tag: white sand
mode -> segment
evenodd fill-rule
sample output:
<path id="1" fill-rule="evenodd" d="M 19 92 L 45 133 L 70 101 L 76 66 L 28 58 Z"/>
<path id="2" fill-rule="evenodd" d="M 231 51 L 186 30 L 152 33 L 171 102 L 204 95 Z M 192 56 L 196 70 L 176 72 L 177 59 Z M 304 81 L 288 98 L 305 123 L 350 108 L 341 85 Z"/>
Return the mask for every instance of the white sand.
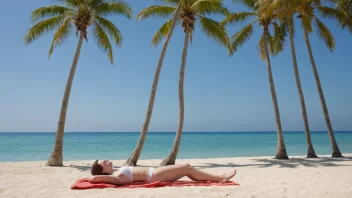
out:
<path id="1" fill-rule="evenodd" d="M 90 167 L 93 161 L 65 161 L 65 167 L 48 167 L 44 166 L 45 162 L 16 162 L 0 163 L 0 198 L 31 197 L 43 198 L 66 197 L 125 197 L 132 198 L 136 197 L 140 198 L 155 197 L 173 197 L 177 198 L 190 197 L 202 198 L 209 197 L 283 197 L 307 197 L 311 198 L 318 197 L 327 197 L 352 198 L 352 154 L 345 154 L 346 158 L 337 159 L 333 159 L 326 156 L 319 159 L 306 159 L 302 157 L 294 157 L 288 161 L 280 161 L 276 160 L 271 157 L 248 157 L 205 159 L 177 160 L 177 164 L 184 163 L 189 163 L 193 166 L 212 173 L 221 173 L 233 170 L 235 168 L 238 170 L 234 180 L 242 185 L 240 186 L 227 186 L 223 187 L 219 186 L 201 187 L 166 187 L 150 189 L 143 188 L 131 189 L 101 189 L 79 190 L 71 190 L 70 186 L 79 178 L 90 176 Z M 147 166 L 157 166 L 160 160 L 140 160 L 138 165 Z M 116 160 L 112 162 L 117 166 L 121 165 L 124 161 L 120 160 Z"/>

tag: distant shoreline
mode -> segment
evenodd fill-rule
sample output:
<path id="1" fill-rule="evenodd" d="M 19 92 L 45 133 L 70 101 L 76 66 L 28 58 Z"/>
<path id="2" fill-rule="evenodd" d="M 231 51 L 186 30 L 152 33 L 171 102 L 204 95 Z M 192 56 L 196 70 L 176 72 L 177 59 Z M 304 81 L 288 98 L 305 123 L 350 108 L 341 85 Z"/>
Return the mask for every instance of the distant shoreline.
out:
<path id="1" fill-rule="evenodd" d="M 236 157 L 275 156 L 277 145 L 277 132 L 185 132 L 182 138 L 179 152 L 177 158 L 180 159 L 188 159 L 199 158 L 203 159 L 220 157 L 224 158 L 229 157 Z M 140 135 L 138 132 L 67 132 L 64 137 L 63 152 L 64 160 L 82 160 L 100 158 L 102 157 L 112 159 L 127 159 L 135 147 Z M 52 150 L 56 133 L 54 132 L 24 132 L 20 133 L 0 133 L 0 161 L 4 162 L 25 161 L 36 161 L 47 160 Z M 175 137 L 175 133 L 169 132 L 151 132 L 147 134 L 145 145 L 140 159 L 158 159 L 167 156 L 170 151 Z M 307 153 L 306 137 L 304 132 L 283 132 L 288 156 L 301 156 Z M 331 145 L 328 133 L 323 131 L 311 133 L 313 145 L 317 155 L 327 155 L 331 154 Z M 335 132 L 336 140 L 342 153 L 352 153 L 352 132 Z"/>
<path id="2" fill-rule="evenodd" d="M 183 158 L 175 160 L 177 165 L 179 160 L 180 161 L 185 162 L 194 160 L 201 161 L 219 161 L 235 159 L 242 159 L 246 160 L 257 159 L 269 159 L 279 161 L 277 162 L 282 161 L 282 160 L 276 160 L 274 155 L 272 156 L 252 156 L 230 157 L 220 157 L 198 158 Z M 283 160 L 284 161 L 288 161 L 297 159 L 310 160 L 314 161 L 315 160 L 329 159 L 334 160 L 350 160 L 352 163 L 352 153 L 343 153 L 344 158 L 332 158 L 331 155 L 319 155 L 318 158 L 306 158 L 306 156 L 300 156 L 302 155 L 294 156 L 289 156 L 289 160 Z M 15 163 L 19 164 L 26 163 L 40 163 L 44 164 L 48 161 L 44 160 L 40 160 L 36 161 L 24 161 L 4 162 L 0 162 L 0 166 L 8 163 Z M 97 159 L 91 159 L 89 160 L 64 160 L 64 166 L 68 164 L 80 162 L 81 163 L 88 163 L 93 162 Z M 160 162 L 164 159 L 156 159 L 152 158 L 154 159 L 140 159 L 137 164 L 143 164 L 143 162 L 147 162 L 151 161 L 156 162 Z M 126 160 L 118 159 L 109 159 L 109 161 L 112 161 L 119 162 L 121 166 L 125 161 Z M 118 167 L 117 163 L 114 166 Z M 156 167 L 159 164 L 155 164 Z"/>

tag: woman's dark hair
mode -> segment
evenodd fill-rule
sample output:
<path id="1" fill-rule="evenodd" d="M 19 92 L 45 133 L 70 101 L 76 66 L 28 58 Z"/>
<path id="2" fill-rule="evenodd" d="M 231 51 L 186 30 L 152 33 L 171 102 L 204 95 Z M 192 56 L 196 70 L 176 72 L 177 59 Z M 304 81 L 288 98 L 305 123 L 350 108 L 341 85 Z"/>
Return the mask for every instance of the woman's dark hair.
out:
<path id="1" fill-rule="evenodd" d="M 103 168 L 99 163 L 98 165 L 98 160 L 96 160 L 93 164 L 91 170 L 91 174 L 94 175 L 107 175 L 107 174 L 103 172 Z"/>

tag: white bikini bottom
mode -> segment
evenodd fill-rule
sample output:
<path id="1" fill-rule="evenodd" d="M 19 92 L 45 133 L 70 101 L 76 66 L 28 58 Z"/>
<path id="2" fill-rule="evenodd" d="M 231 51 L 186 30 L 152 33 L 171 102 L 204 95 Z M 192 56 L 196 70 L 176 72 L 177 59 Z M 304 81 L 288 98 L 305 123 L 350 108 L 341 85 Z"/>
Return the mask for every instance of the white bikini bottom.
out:
<path id="1" fill-rule="evenodd" d="M 147 177 L 147 181 L 145 182 L 150 183 L 152 179 L 153 171 L 156 169 L 154 168 L 149 168 Z"/>

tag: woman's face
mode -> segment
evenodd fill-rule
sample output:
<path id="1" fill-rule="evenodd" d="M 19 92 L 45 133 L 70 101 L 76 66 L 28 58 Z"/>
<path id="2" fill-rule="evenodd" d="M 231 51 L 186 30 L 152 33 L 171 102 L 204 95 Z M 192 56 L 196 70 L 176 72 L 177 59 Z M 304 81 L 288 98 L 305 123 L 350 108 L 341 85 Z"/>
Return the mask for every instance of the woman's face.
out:
<path id="1" fill-rule="evenodd" d="M 112 162 L 111 162 L 107 160 L 100 160 L 99 159 L 98 164 L 102 166 L 103 170 L 103 173 L 112 174 L 113 172 L 113 166 Z"/>

